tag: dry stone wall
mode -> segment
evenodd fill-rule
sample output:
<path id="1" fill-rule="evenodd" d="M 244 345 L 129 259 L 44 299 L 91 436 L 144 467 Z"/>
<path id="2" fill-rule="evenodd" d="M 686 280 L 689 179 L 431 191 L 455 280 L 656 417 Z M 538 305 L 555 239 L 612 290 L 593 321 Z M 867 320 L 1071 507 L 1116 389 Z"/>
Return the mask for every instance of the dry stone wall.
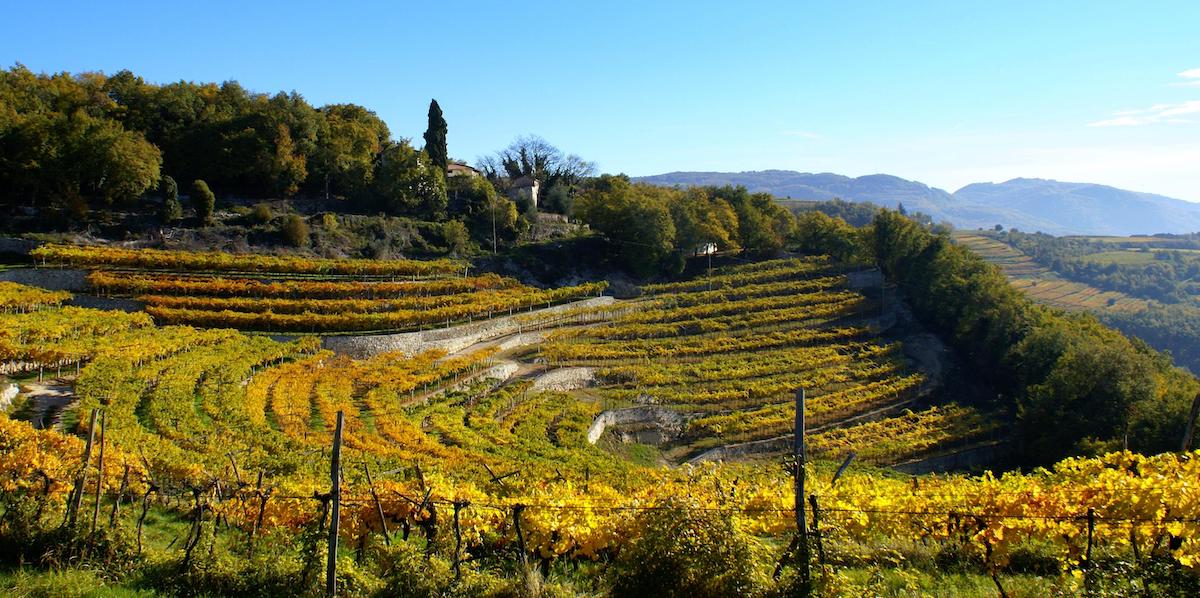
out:
<path id="1" fill-rule="evenodd" d="M 476 344 L 515 334 L 521 334 L 538 323 L 551 323 L 560 313 L 573 309 L 605 306 L 614 302 L 612 297 L 602 296 L 510 316 L 505 316 L 484 321 L 434 330 L 394 334 L 324 337 L 322 343 L 324 348 L 355 358 L 367 358 L 381 353 L 400 351 L 410 355 L 433 349 L 439 349 L 451 353 L 459 351 Z"/>

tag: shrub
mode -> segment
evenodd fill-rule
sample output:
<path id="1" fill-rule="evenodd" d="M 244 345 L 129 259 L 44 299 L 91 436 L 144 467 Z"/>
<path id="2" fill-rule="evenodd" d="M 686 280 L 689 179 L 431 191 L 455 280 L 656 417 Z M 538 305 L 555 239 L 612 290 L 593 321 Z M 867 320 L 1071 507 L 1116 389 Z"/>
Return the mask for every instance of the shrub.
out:
<path id="1" fill-rule="evenodd" d="M 673 500 L 639 516 L 631 529 L 640 532 L 632 544 L 620 553 L 614 565 L 612 596 L 647 596 L 701 598 L 746 595 L 756 587 L 750 541 L 736 529 L 728 516 L 717 512 L 694 509 L 692 504 L 678 500 Z"/>
<path id="2" fill-rule="evenodd" d="M 271 221 L 273 217 L 273 213 L 269 204 L 263 202 L 255 205 L 251 214 L 253 222 L 257 224 L 265 224 Z"/>
<path id="3" fill-rule="evenodd" d="M 203 226 L 211 223 L 213 214 L 215 207 L 215 196 L 204 181 L 199 179 L 193 182 L 191 198 L 197 217 Z"/>
<path id="4" fill-rule="evenodd" d="M 294 214 L 289 214 L 285 219 L 282 229 L 283 239 L 290 245 L 297 247 L 302 247 L 307 246 L 310 242 L 310 230 L 306 222 L 300 215 Z"/>
<path id="5" fill-rule="evenodd" d="M 174 200 L 178 203 L 178 186 L 175 180 L 168 175 L 164 175 L 159 184 L 159 189 L 162 195 L 164 202 L 168 200 Z"/>
<path id="6" fill-rule="evenodd" d="M 470 244 L 470 237 L 466 227 L 461 220 L 450 220 L 442 224 L 442 235 L 447 247 L 452 254 L 457 255 L 461 255 L 466 252 Z"/>
<path id="7" fill-rule="evenodd" d="M 322 227 L 330 231 L 337 230 L 338 226 L 338 219 L 336 214 L 332 213 L 326 213 L 322 215 Z"/>
<path id="8" fill-rule="evenodd" d="M 182 219 L 182 206 L 177 198 L 165 198 L 162 208 L 161 217 L 165 223 L 171 223 L 176 222 Z"/>

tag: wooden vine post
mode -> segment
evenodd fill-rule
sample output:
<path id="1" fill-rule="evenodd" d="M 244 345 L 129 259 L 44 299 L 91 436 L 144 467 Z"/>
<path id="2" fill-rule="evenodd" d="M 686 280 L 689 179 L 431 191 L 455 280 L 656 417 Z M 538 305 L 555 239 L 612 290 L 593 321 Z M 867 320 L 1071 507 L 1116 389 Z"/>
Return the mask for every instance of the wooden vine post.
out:
<path id="1" fill-rule="evenodd" d="M 453 567 L 456 581 L 461 580 L 461 567 L 462 541 L 460 521 L 460 511 L 471 503 L 466 501 L 456 500 L 453 504 L 453 521 L 455 537 L 455 549 L 453 561 Z"/>
<path id="2" fill-rule="evenodd" d="M 805 442 L 805 391 L 802 387 L 795 394 L 794 450 L 794 493 L 794 501 L 795 519 L 798 532 L 800 555 L 800 573 L 802 586 L 807 589 L 810 583 L 810 559 L 805 508 L 806 447 Z"/>
<path id="3" fill-rule="evenodd" d="M 341 485 L 340 453 L 344 420 L 344 413 L 339 410 L 336 417 L 336 423 L 331 454 L 331 489 L 330 498 L 332 506 L 328 540 L 327 566 L 326 577 L 326 594 L 331 597 L 336 595 L 336 568 L 339 526 Z"/>
<path id="4" fill-rule="evenodd" d="M 820 529 L 819 510 L 817 495 L 815 493 L 807 495 L 812 511 L 812 529 L 816 542 L 818 557 L 818 562 L 823 568 L 826 561 L 822 537 Z"/>
<path id="5" fill-rule="evenodd" d="M 522 514 L 525 508 L 524 504 L 515 504 L 512 510 L 515 530 L 518 542 L 518 549 L 520 553 L 521 564 L 524 570 L 528 570 L 528 555 L 521 525 Z"/>
<path id="6" fill-rule="evenodd" d="M 73 528 L 76 523 L 78 511 L 81 505 L 84 488 L 87 476 L 87 469 L 90 463 L 98 412 L 98 408 L 93 408 L 90 415 L 89 432 L 82 459 L 80 470 L 75 482 L 68 511 L 68 526 Z"/>
<path id="7" fill-rule="evenodd" d="M 100 446 L 99 453 L 97 482 L 94 497 L 94 505 L 93 516 L 91 524 L 90 533 L 94 534 L 96 530 L 98 517 L 99 517 L 101 500 L 104 483 L 104 470 L 106 439 L 106 427 L 107 415 L 106 411 L 102 411 L 100 418 Z"/>
<path id="8" fill-rule="evenodd" d="M 380 522 L 382 533 L 384 539 L 385 545 L 390 546 L 390 536 L 385 515 L 382 506 L 375 488 L 369 466 L 364 461 L 363 468 L 369 488 L 370 492 L 376 511 L 377 516 Z"/>

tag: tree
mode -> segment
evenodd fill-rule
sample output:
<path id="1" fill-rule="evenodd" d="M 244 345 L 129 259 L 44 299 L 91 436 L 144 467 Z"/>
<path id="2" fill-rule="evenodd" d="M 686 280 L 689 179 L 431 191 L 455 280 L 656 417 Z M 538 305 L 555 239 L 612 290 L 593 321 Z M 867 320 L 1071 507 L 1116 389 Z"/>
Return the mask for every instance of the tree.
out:
<path id="1" fill-rule="evenodd" d="M 713 197 L 723 199 L 731 205 L 737 215 L 738 237 L 741 247 L 748 252 L 760 255 L 773 255 L 782 249 L 786 240 L 793 236 L 795 228 L 795 218 L 791 213 L 782 207 L 768 194 L 759 193 L 751 194 L 743 187 L 726 186 L 719 188 L 712 187 L 707 190 Z"/>
<path id="2" fill-rule="evenodd" d="M 446 172 L 448 165 L 448 158 L 447 137 L 448 127 L 438 103 L 434 98 L 430 104 L 428 112 L 428 126 L 424 134 L 425 146 L 424 150 L 428 154 L 434 165 Z"/>
<path id="3" fill-rule="evenodd" d="M 546 208 L 566 213 L 583 180 L 594 173 L 595 165 L 575 155 L 566 154 L 539 136 L 524 136 L 518 138 L 506 148 L 493 155 L 478 160 L 478 167 L 499 190 L 507 190 L 510 181 L 523 177 L 530 177 L 540 182 L 540 196 L 553 199 Z"/>
<path id="4" fill-rule="evenodd" d="M 827 254 L 840 261 L 853 261 L 861 257 L 861 250 L 864 243 L 858 231 L 840 218 L 836 218 L 819 211 L 811 211 L 798 215 L 794 241 L 797 248 L 804 252 L 812 254 Z"/>
<path id="5" fill-rule="evenodd" d="M 159 185 L 159 189 L 163 197 L 163 202 L 161 212 L 161 219 L 166 223 L 170 223 L 178 221 L 182 218 L 182 207 L 178 198 L 178 187 L 176 181 L 168 175 L 164 175 Z"/>
<path id="6" fill-rule="evenodd" d="M 599 178 L 582 193 L 575 204 L 575 215 L 600 233 L 614 246 L 614 251 L 635 274 L 649 276 L 678 263 L 668 260 L 675 252 L 676 231 L 666 199 L 674 190 L 643 184 L 632 184 L 624 177 L 606 175 Z"/>
<path id="7" fill-rule="evenodd" d="M 519 225 L 520 219 L 516 205 L 510 200 L 499 195 L 488 181 L 481 177 L 457 177 L 450 177 L 448 192 L 451 198 L 450 211 L 451 216 L 464 220 L 472 239 L 482 246 L 493 249 L 508 245 L 515 241 L 521 232 Z"/>
<path id="8" fill-rule="evenodd" d="M 372 186 L 375 205 L 387 212 L 415 217 L 424 220 L 441 220 L 445 218 L 448 201 L 444 171 L 435 166 L 425 152 L 416 150 L 403 139 L 399 142 L 389 144 L 382 152 L 376 169 Z"/>
<path id="9" fill-rule="evenodd" d="M 442 224 L 442 233 L 443 239 L 452 255 L 459 256 L 465 254 L 470 246 L 470 236 L 466 227 L 461 220 L 448 220 Z"/>
<path id="10" fill-rule="evenodd" d="M 316 150 L 311 160 L 310 188 L 322 192 L 327 199 L 336 194 L 355 197 L 367 190 L 374 176 L 375 161 L 390 139 L 390 132 L 387 126 L 375 113 L 355 104 L 336 104 L 322 107 L 319 111 L 322 120 L 317 135 Z"/>
<path id="11" fill-rule="evenodd" d="M 205 181 L 198 179 L 193 182 L 191 196 L 191 201 L 195 210 L 197 217 L 202 225 L 206 226 L 212 223 L 212 219 L 215 206 L 215 197 Z"/>
<path id="12" fill-rule="evenodd" d="M 672 197 L 669 205 L 676 231 L 676 246 L 684 254 L 692 254 L 710 244 L 721 250 L 740 250 L 738 215 L 724 198 L 710 196 L 705 188 L 693 188 Z"/>
<path id="13" fill-rule="evenodd" d="M 174 178 L 168 175 L 164 175 L 160 181 L 159 186 L 159 190 L 164 200 L 173 200 L 178 201 L 178 185 Z"/>

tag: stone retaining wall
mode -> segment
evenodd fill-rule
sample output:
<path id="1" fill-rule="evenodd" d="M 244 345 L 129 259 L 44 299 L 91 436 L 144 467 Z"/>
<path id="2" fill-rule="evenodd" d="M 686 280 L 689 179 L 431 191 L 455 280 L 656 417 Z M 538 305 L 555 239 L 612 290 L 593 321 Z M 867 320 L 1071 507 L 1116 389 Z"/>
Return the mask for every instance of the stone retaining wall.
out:
<path id="1" fill-rule="evenodd" d="M 25 239 L 6 237 L 0 237 L 0 254 L 12 254 L 28 256 L 32 250 L 41 245 L 41 242 Z"/>
<path id="2" fill-rule="evenodd" d="M 572 367 L 552 370 L 538 377 L 529 390 L 565 391 L 588 387 L 594 382 L 595 368 L 589 367 Z"/>
<path id="3" fill-rule="evenodd" d="M 392 334 L 351 336 L 331 336 L 322 338 L 322 346 L 337 353 L 356 358 L 367 358 L 381 353 L 400 351 L 410 355 L 433 349 L 440 349 L 450 353 L 460 351 L 475 344 L 522 332 L 531 326 L 529 319 L 531 315 L 536 316 L 538 321 L 552 321 L 556 314 L 572 309 L 604 306 L 613 303 L 613 297 L 602 296 L 510 316 L 434 330 Z"/>
<path id="4" fill-rule="evenodd" d="M 86 277 L 88 273 L 84 270 L 48 268 L 19 268 L 0 272 L 0 280 L 38 287 L 50 290 L 58 290 L 74 292 L 83 292 L 87 287 Z"/>
<path id="5" fill-rule="evenodd" d="M 636 424 L 653 426 L 659 429 L 664 440 L 677 437 L 682 431 L 688 420 L 686 416 L 672 409 L 656 406 L 643 406 L 605 411 L 597 416 L 590 427 L 587 436 L 588 442 L 593 444 L 597 442 L 608 428 L 618 426 L 624 426 Z"/>

